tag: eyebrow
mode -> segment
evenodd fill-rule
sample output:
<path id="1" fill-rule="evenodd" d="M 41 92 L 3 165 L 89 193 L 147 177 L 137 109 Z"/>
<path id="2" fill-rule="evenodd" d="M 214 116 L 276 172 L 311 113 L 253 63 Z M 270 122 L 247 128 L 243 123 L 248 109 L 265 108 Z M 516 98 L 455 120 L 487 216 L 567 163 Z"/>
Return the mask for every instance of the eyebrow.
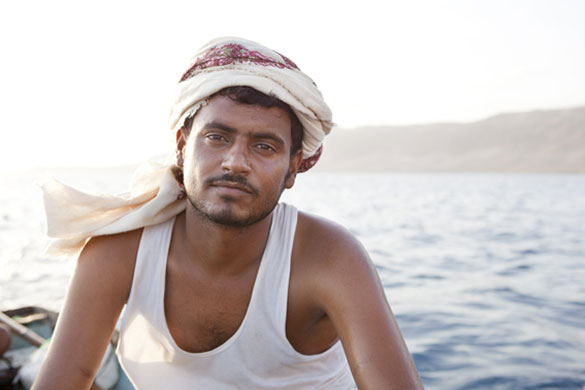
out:
<path id="1" fill-rule="evenodd" d="M 211 129 L 218 129 L 223 130 L 230 133 L 235 133 L 236 129 L 234 128 L 219 122 L 213 121 L 212 121 L 205 124 L 202 129 L 206 130 Z"/>
<path id="2" fill-rule="evenodd" d="M 205 124 L 202 129 L 206 130 L 213 129 L 217 129 L 222 130 L 228 133 L 236 133 L 237 129 L 220 122 L 212 121 Z M 268 139 L 273 141 L 283 147 L 285 144 L 284 140 L 280 137 L 271 133 L 263 132 L 253 132 L 251 136 L 255 139 Z"/>

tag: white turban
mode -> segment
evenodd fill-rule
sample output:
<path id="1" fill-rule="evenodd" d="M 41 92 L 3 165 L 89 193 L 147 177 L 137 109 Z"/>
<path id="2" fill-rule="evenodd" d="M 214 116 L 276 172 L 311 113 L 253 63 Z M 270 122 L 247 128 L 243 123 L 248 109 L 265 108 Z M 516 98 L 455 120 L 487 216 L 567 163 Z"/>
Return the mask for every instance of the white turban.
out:
<path id="1" fill-rule="evenodd" d="M 305 171 L 311 168 L 320 157 L 322 140 L 330 131 L 333 125 L 330 111 L 315 83 L 290 60 L 277 52 L 250 41 L 237 38 L 224 38 L 211 41 L 198 52 L 178 84 L 176 98 L 172 107 L 169 124 L 173 133 L 183 125 L 185 118 L 197 112 L 208 97 L 229 86 L 247 86 L 276 97 L 290 106 L 302 125 L 304 131 L 302 144 L 303 160 L 300 171 Z M 129 193 L 118 195 L 94 195 L 81 192 L 53 180 L 42 185 L 47 221 L 47 234 L 55 239 L 47 249 L 49 255 L 70 255 L 79 252 L 89 237 L 124 232 L 159 223 L 171 218 L 185 209 L 182 189 L 172 174 L 171 164 L 150 165 L 136 172 Z"/>

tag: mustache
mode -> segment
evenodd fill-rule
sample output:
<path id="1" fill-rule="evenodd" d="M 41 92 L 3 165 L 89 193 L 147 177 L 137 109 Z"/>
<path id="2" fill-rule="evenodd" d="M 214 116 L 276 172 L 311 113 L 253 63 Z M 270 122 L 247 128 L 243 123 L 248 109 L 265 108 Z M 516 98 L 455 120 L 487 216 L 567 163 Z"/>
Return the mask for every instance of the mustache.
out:
<path id="1" fill-rule="evenodd" d="M 227 173 L 220 176 L 212 177 L 205 180 L 205 186 L 212 186 L 224 182 L 228 182 L 237 183 L 241 185 L 246 187 L 252 194 L 257 195 L 259 194 L 259 190 L 254 186 L 249 183 L 245 177 L 239 175 L 235 175 Z"/>

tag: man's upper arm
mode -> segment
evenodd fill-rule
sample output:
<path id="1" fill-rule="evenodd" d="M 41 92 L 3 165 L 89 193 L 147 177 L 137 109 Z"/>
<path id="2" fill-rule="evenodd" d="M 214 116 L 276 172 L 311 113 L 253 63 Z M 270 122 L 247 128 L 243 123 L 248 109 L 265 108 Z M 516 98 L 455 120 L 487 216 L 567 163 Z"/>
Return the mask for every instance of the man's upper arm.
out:
<path id="1" fill-rule="evenodd" d="M 126 301 L 131 287 L 136 253 L 141 234 L 141 230 L 110 236 L 97 237 L 90 240 L 80 255 L 71 280 L 63 308 L 60 314 L 47 356 L 33 389 L 76 389 L 89 388 L 96 373 L 122 308 Z"/>
<path id="2" fill-rule="evenodd" d="M 423 389 L 415 367 L 387 301 L 376 270 L 367 253 L 362 246 L 349 232 L 335 225 L 328 225 L 319 235 L 319 266 L 318 279 L 315 284 L 317 290 L 316 299 L 333 323 L 343 345 L 355 380 L 360 389 Z"/>

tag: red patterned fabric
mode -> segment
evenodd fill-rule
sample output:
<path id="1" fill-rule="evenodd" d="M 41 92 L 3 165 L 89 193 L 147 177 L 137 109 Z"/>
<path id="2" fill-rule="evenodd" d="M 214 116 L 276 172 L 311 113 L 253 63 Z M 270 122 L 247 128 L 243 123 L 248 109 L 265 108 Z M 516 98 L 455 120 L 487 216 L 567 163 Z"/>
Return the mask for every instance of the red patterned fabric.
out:
<path id="1" fill-rule="evenodd" d="M 284 68 L 300 70 L 294 62 L 279 53 L 284 62 L 280 62 L 264 55 L 257 51 L 247 49 L 242 45 L 235 43 L 229 43 L 216 47 L 210 49 L 205 53 L 197 58 L 192 66 L 184 73 L 179 82 L 183 82 L 193 76 L 197 71 L 216 66 L 223 66 L 235 63 L 242 63 L 253 64 L 263 66 L 272 66 L 283 69 Z"/>
<path id="2" fill-rule="evenodd" d="M 299 168 L 298 172 L 301 173 L 306 171 L 313 167 L 317 162 L 321 156 L 323 148 L 322 144 L 315 153 L 314 155 L 307 158 L 303 160 Z"/>

